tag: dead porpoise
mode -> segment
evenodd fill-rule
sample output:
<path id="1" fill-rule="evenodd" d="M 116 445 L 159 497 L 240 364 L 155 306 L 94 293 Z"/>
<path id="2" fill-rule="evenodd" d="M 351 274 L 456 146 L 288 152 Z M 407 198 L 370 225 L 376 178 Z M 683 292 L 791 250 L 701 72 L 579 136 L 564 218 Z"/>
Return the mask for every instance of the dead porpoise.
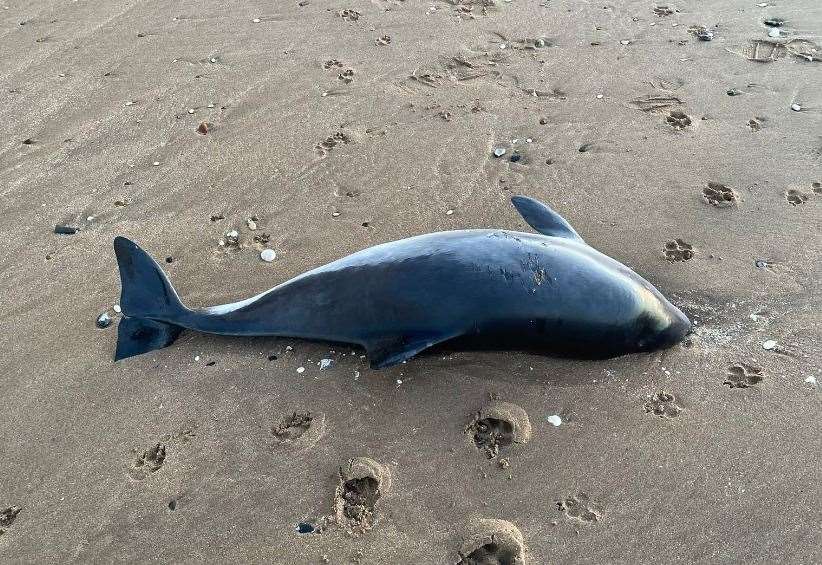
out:
<path id="1" fill-rule="evenodd" d="M 124 316 L 119 324 L 115 361 L 171 345 L 183 329 L 230 336 L 278 336 L 354 344 L 365 347 L 372 369 L 395 365 L 434 345 L 450 342 L 458 347 L 523 350 L 583 358 L 604 358 L 668 347 L 682 340 L 691 328 L 690 320 L 651 284 L 619 262 L 589 247 L 566 221 L 547 206 L 531 198 L 516 196 L 511 200 L 526 222 L 540 234 L 493 229 L 457 230 L 422 235 L 371 247 L 307 272 L 256 296 L 238 302 L 199 309 L 185 307 L 158 264 L 135 243 L 121 236 L 113 240 L 122 283 L 121 307 Z"/>

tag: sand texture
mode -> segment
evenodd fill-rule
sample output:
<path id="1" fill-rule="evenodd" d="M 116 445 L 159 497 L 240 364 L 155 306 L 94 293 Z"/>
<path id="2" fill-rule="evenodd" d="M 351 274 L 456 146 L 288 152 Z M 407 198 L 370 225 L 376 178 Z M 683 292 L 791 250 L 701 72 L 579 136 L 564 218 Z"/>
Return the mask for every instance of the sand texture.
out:
<path id="1" fill-rule="evenodd" d="M 0 262 L 0 563 L 129 562 L 252 562 L 285 564 L 822 563 L 822 252 L 822 2 L 777 0 L 762 8 L 753 0 L 673 0 L 667 8 L 649 1 L 497 0 L 300 0 L 225 2 L 214 0 L 3 0 L 0 4 L 0 180 L 2 255 Z M 439 351 L 383 371 L 372 371 L 359 349 L 290 339 L 216 337 L 187 331 L 171 347 L 114 363 L 120 284 L 111 241 L 118 234 L 134 239 L 159 261 L 188 306 L 206 306 L 250 297 L 307 270 L 372 245 L 432 231 L 468 228 L 529 229 L 508 201 L 515 193 L 539 198 L 560 212 L 589 244 L 638 271 L 697 324 L 687 341 L 667 351 L 582 362 L 514 352 Z M 114 323 L 100 330 L 94 320 L 106 310 Z M 79 230 L 73 234 L 53 233 L 57 224 Z M 259 252 L 271 248 L 277 258 L 263 262 Z M 764 25 L 767 18 L 783 18 L 781 28 Z"/>

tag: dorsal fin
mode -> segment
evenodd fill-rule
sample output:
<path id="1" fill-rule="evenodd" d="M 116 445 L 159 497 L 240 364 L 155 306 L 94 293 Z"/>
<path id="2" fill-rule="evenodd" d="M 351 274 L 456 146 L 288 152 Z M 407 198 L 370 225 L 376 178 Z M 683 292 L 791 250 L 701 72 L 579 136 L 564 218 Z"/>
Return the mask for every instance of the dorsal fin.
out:
<path id="1" fill-rule="evenodd" d="M 532 228 L 546 236 L 559 237 L 575 240 L 581 243 L 585 243 L 584 241 L 565 219 L 546 205 L 534 199 L 523 196 L 515 196 L 511 199 L 513 204 L 522 217 Z"/>

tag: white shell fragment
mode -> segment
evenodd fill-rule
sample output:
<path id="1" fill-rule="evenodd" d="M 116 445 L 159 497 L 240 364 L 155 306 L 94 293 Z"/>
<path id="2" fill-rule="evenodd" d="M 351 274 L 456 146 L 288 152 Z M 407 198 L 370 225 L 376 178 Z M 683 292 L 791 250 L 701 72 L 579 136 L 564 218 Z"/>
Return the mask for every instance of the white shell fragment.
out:
<path id="1" fill-rule="evenodd" d="M 301 374 L 302 373 L 305 371 L 305 367 L 304 367 L 301 366 L 296 369 L 297 373 Z"/>
<path id="2" fill-rule="evenodd" d="M 562 420 L 561 416 L 557 415 L 552 415 L 546 418 L 546 420 L 551 424 L 556 427 L 560 426 L 562 424 Z"/>
<path id="3" fill-rule="evenodd" d="M 772 350 L 776 348 L 778 343 L 774 340 L 767 340 L 762 343 L 762 348 L 766 350 Z"/>
<path id="4" fill-rule="evenodd" d="M 333 359 L 323 358 L 325 359 L 321 359 L 318 363 L 320 370 L 325 370 L 331 367 L 333 363 Z"/>
<path id="5" fill-rule="evenodd" d="M 260 254 L 261 259 L 266 262 L 273 262 L 276 258 L 276 252 L 271 249 L 264 249 Z"/>

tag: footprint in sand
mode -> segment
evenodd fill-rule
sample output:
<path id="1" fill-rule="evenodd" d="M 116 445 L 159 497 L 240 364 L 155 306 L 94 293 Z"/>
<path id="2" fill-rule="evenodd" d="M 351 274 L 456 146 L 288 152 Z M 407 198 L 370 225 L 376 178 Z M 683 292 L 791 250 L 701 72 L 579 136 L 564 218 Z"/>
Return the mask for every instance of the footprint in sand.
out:
<path id="1" fill-rule="evenodd" d="M 822 183 L 818 182 L 813 182 L 812 185 L 812 189 L 815 194 L 822 194 Z"/>
<path id="2" fill-rule="evenodd" d="M 737 363 L 727 367 L 727 374 L 723 384 L 727 385 L 731 388 L 748 388 L 756 385 L 764 380 L 763 371 L 761 368 L 742 363 Z"/>
<path id="3" fill-rule="evenodd" d="M 666 118 L 666 122 L 676 130 L 683 130 L 692 124 L 691 118 L 685 113 L 679 110 L 671 110 Z"/>
<path id="4" fill-rule="evenodd" d="M 139 455 L 128 470 L 128 474 L 135 480 L 140 481 L 161 469 L 166 458 L 166 449 L 165 445 L 161 443 L 157 443 Z"/>
<path id="5" fill-rule="evenodd" d="M 523 537 L 519 529 L 508 521 L 497 519 L 479 519 L 472 522 L 467 526 L 464 540 L 458 553 L 459 560 L 455 565 L 524 565 L 526 561 L 526 549 Z"/>
<path id="6" fill-rule="evenodd" d="M 661 391 L 650 396 L 644 405 L 645 412 L 651 414 L 667 419 L 678 417 L 683 410 L 672 393 Z"/>
<path id="7" fill-rule="evenodd" d="M 562 512 L 569 518 L 587 524 L 598 522 L 602 516 L 601 512 L 594 507 L 586 493 L 581 492 L 574 496 L 570 496 L 563 500 L 557 502 L 557 509 Z"/>
<path id="8" fill-rule="evenodd" d="M 525 410 L 515 404 L 504 402 L 491 402 L 480 410 L 466 427 L 465 431 L 471 439 L 472 443 L 490 459 L 494 458 L 514 444 L 526 444 L 531 438 L 531 425 L 530 420 Z"/>
<path id="9" fill-rule="evenodd" d="M 793 206 L 797 206 L 804 203 L 809 199 L 809 195 L 799 190 L 795 189 L 790 189 L 785 192 L 785 197 L 788 202 Z"/>
<path id="10" fill-rule="evenodd" d="M 717 207 L 725 207 L 730 206 L 736 203 L 738 199 L 738 196 L 734 190 L 721 183 L 713 182 L 709 182 L 702 192 L 702 197 L 707 203 Z"/>
<path id="11" fill-rule="evenodd" d="M 328 60 L 323 63 L 323 67 L 325 70 L 329 70 L 335 68 L 341 68 L 344 66 L 343 63 L 335 59 L 330 59 L 332 60 Z"/>
<path id="12" fill-rule="evenodd" d="M 313 447 L 324 436 L 326 428 L 325 415 L 321 413 L 301 412 L 294 412 L 271 427 L 271 434 L 274 439 L 273 448 L 292 451 L 302 451 Z"/>
<path id="13" fill-rule="evenodd" d="M 666 243 L 663 251 L 665 258 L 670 262 L 681 262 L 691 260 L 694 255 L 693 246 L 678 238 L 674 240 Z"/>
<path id="14" fill-rule="evenodd" d="M 6 533 L 7 529 L 11 526 L 22 509 L 21 507 L 14 505 L 3 509 L 0 513 L 0 536 Z"/>
<path id="15" fill-rule="evenodd" d="M 369 458 L 363 457 L 350 459 L 347 466 L 340 468 L 340 481 L 335 491 L 334 504 L 334 516 L 337 523 L 345 528 L 352 535 L 361 534 L 373 528 L 377 520 L 377 502 L 390 490 L 391 480 L 390 471 L 384 466 Z"/>

